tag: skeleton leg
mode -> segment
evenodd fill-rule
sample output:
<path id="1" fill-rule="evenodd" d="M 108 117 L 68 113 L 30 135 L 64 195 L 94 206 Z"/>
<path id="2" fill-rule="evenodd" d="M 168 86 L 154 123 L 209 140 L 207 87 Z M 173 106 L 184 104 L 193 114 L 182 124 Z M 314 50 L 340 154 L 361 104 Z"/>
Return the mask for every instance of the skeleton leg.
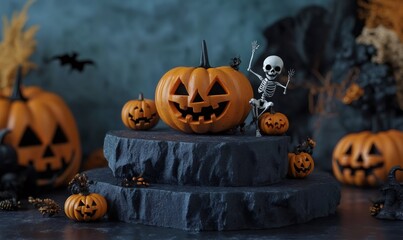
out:
<path id="1" fill-rule="evenodd" d="M 261 100 L 252 98 L 249 102 L 252 107 L 252 112 L 253 120 L 252 120 L 255 124 L 256 133 L 256 137 L 260 137 L 261 136 L 258 124 L 258 117 L 259 115 L 258 110 L 260 107 L 260 101 Z"/>

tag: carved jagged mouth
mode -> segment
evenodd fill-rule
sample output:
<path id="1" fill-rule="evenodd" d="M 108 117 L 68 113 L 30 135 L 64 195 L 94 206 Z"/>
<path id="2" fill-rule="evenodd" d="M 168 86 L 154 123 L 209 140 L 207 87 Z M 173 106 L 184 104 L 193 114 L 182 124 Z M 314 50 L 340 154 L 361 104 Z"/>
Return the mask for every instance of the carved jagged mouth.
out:
<path id="1" fill-rule="evenodd" d="M 45 171 L 38 172 L 37 178 L 39 179 L 43 179 L 47 180 L 56 178 L 64 173 L 69 167 L 73 161 L 73 160 L 75 156 L 75 152 L 73 149 L 72 154 L 69 162 L 68 160 L 68 163 L 64 157 L 61 158 L 62 167 L 61 168 L 57 170 L 53 170 L 52 168 L 52 164 L 50 163 L 47 164 L 46 169 Z M 30 164 L 33 165 L 33 161 L 30 161 Z"/>
<path id="2" fill-rule="evenodd" d="M 214 109 L 212 106 L 206 107 L 202 107 L 200 112 L 196 113 L 197 112 L 194 112 L 192 107 L 187 107 L 187 109 L 182 109 L 180 108 L 180 104 L 173 102 L 175 103 L 173 103 L 175 107 L 181 114 L 179 120 L 181 120 L 185 122 L 192 122 L 190 121 L 196 122 L 201 121 L 199 120 L 204 119 L 204 122 L 209 121 L 210 121 L 214 118 L 215 119 L 219 118 L 225 110 L 227 108 L 229 101 L 225 101 L 225 102 L 218 103 L 218 107 Z"/>
<path id="3" fill-rule="evenodd" d="M 364 171 L 366 177 L 373 174 L 374 169 L 381 168 L 384 166 L 384 162 L 380 162 L 373 166 L 367 167 L 369 168 L 364 168 L 363 166 L 357 167 L 352 167 L 349 165 L 342 166 L 339 162 L 338 159 L 336 162 L 340 172 L 343 174 L 343 172 L 345 169 L 349 169 L 351 171 L 351 175 L 355 175 L 356 171 Z"/>
<path id="4" fill-rule="evenodd" d="M 94 216 L 97 210 L 93 210 L 92 212 L 86 212 L 82 213 L 81 209 L 77 209 L 76 211 L 80 214 L 81 217 L 90 217 L 90 218 Z"/>
<path id="5" fill-rule="evenodd" d="M 135 125 L 139 124 L 140 122 L 149 123 L 155 118 L 156 114 L 157 113 L 152 114 L 150 118 L 145 117 L 141 117 L 136 119 L 134 119 L 132 115 L 129 112 L 129 119 L 134 122 Z"/>
<path id="6" fill-rule="evenodd" d="M 306 173 L 310 171 L 312 166 L 311 163 L 308 167 L 304 168 L 306 167 L 299 167 L 295 164 L 294 163 L 294 167 L 297 173 Z"/>
<path id="7" fill-rule="evenodd" d="M 285 124 L 281 124 L 275 123 L 276 124 L 266 122 L 265 125 L 269 128 L 273 128 L 274 130 L 274 128 L 279 130 L 285 127 Z"/>

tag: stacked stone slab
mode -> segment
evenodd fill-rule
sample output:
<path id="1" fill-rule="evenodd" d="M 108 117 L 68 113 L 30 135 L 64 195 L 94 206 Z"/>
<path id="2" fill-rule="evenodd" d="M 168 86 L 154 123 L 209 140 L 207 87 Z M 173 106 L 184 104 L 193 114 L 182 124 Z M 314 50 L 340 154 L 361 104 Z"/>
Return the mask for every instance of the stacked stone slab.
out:
<path id="1" fill-rule="evenodd" d="M 324 173 L 314 173 L 304 180 L 286 179 L 288 160 L 287 156 L 289 138 L 285 136 L 271 137 L 256 137 L 252 134 L 216 135 L 191 135 L 169 130 L 158 130 L 143 132 L 129 131 L 112 131 L 107 133 L 104 144 L 104 152 L 109 164 L 110 169 L 94 170 L 89 172 L 89 177 L 95 182 L 91 186 L 91 190 L 103 194 L 108 201 L 109 208 L 108 213 L 109 218 L 128 222 L 198 231 L 215 230 L 263 229 L 305 222 L 314 218 L 326 216 L 335 212 L 340 200 L 339 184 L 329 175 Z M 120 179 L 141 175 L 152 184 L 147 188 L 127 188 L 120 186 Z"/>

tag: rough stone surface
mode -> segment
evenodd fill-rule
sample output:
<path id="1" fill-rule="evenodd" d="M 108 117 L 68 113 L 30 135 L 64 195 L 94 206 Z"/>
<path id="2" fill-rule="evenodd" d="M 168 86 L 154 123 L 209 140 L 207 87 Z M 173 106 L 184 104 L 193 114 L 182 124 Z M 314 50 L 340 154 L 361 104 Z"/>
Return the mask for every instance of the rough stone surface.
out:
<path id="1" fill-rule="evenodd" d="M 256 137 L 252 134 L 212 135 L 204 135 L 186 134 L 168 129 L 153 131 L 112 131 L 107 133 L 104 142 L 104 154 L 115 177 L 125 177 L 142 174 L 152 182 L 164 184 L 183 185 L 212 186 L 261 186 L 278 182 L 285 178 L 288 166 L 288 160 L 287 156 L 289 141 L 289 136 L 263 137 Z"/>
<path id="2" fill-rule="evenodd" d="M 333 177 L 326 173 L 316 172 L 304 179 L 286 179 L 280 183 L 262 187 L 208 187 L 180 186 L 153 184 L 147 188 L 126 188 L 119 186 L 118 180 L 114 178 L 109 168 L 87 171 L 88 178 L 94 181 L 89 190 L 104 195 L 108 203 L 108 218 L 112 220 L 118 220 L 131 223 L 137 223 L 195 231 L 275 228 L 299 223 L 303 223 L 315 218 L 327 216 L 334 213 L 340 201 L 340 187 Z"/>

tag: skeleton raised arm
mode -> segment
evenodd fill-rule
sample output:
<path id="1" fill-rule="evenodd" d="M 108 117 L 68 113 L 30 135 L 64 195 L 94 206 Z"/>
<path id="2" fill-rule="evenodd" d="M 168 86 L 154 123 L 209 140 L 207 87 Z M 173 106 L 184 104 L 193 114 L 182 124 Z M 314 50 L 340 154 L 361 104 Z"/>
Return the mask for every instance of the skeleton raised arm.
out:
<path id="1" fill-rule="evenodd" d="M 251 66 L 253 59 L 255 51 L 259 48 L 259 44 L 258 46 L 257 41 L 252 41 L 251 46 L 252 44 L 252 52 L 251 57 L 249 63 L 249 67 L 248 65 L 247 71 L 250 72 L 260 79 L 261 82 L 264 78 L 260 75 L 254 72 L 251 68 Z"/>

